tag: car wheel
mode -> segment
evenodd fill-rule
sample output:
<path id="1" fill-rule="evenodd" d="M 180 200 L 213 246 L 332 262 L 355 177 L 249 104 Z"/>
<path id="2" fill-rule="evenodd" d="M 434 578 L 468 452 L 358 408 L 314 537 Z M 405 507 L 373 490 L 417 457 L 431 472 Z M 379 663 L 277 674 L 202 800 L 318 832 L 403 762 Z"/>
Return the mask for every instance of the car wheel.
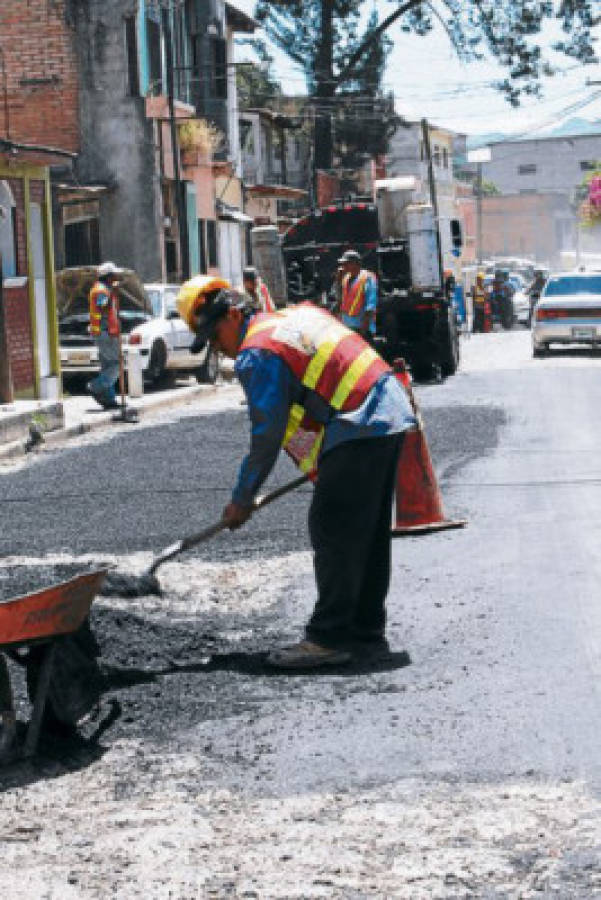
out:
<path id="1" fill-rule="evenodd" d="M 533 358 L 545 358 L 548 354 L 548 345 L 544 344 L 539 345 L 533 345 Z"/>
<path id="2" fill-rule="evenodd" d="M 219 353 L 209 346 L 203 363 L 195 372 L 196 379 L 199 383 L 214 384 L 217 379 L 219 372 Z"/>
<path id="3" fill-rule="evenodd" d="M 166 367 L 167 353 L 165 345 L 161 339 L 153 343 L 151 350 L 148 368 L 146 373 L 148 378 L 153 385 L 158 385 L 166 379 Z"/>

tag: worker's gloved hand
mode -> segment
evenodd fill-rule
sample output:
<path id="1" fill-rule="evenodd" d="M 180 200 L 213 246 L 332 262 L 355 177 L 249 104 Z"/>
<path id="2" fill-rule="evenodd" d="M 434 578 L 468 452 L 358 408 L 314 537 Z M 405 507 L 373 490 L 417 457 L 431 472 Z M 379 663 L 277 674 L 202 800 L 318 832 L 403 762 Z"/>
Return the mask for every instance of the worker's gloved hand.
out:
<path id="1" fill-rule="evenodd" d="M 237 529 L 247 521 L 251 516 L 253 511 L 253 507 L 244 506 L 231 502 L 224 509 L 222 515 L 222 519 L 226 526 L 231 530 Z"/>

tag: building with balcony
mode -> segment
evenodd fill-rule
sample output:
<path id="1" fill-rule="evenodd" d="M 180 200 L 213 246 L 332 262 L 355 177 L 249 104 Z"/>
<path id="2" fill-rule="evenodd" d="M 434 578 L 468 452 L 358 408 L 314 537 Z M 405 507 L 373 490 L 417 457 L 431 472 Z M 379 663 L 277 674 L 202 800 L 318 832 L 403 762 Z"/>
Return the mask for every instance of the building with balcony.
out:
<path id="1" fill-rule="evenodd" d="M 242 161 L 242 171 L 246 197 L 245 209 L 256 225 L 267 225 L 272 224 L 285 227 L 294 215 L 298 203 L 306 205 L 309 194 L 311 178 L 309 137 L 301 130 L 301 123 L 297 118 L 267 109 L 245 109 L 239 117 Z"/>

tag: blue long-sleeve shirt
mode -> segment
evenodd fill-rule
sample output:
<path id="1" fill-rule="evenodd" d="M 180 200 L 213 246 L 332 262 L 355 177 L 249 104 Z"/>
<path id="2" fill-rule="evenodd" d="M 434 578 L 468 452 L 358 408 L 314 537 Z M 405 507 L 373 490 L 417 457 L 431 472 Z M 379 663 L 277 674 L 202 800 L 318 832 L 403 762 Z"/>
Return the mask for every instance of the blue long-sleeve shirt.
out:
<path id="1" fill-rule="evenodd" d="M 378 299 L 376 278 L 371 274 L 366 280 L 364 291 L 364 305 L 360 314 L 353 316 L 347 314 L 343 312 L 341 316 L 342 323 L 346 326 L 356 331 L 361 329 L 365 313 L 370 312 L 375 312 L 377 307 L 377 299 Z M 370 333 L 375 334 L 376 327 L 375 321 L 371 321 L 369 327 Z"/>
<path id="2" fill-rule="evenodd" d="M 416 426 L 416 420 L 406 393 L 393 374 L 385 374 L 376 383 L 360 406 L 352 412 L 337 412 L 313 390 L 306 389 L 282 359 L 270 351 L 252 348 L 241 352 L 236 359 L 235 370 L 246 396 L 251 423 L 251 442 L 250 451 L 241 464 L 237 482 L 232 495 L 233 502 L 249 506 L 275 464 L 285 435 L 290 409 L 293 403 L 300 403 L 315 421 L 326 426 L 321 451 L 322 455 L 341 443 L 355 439 L 380 437 L 405 431 Z"/>

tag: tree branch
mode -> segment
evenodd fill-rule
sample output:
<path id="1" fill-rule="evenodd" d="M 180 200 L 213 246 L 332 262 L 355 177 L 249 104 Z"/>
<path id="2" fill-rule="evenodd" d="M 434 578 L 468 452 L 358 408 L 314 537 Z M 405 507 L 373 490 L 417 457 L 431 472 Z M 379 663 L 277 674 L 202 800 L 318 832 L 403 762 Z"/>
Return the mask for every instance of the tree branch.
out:
<path id="1" fill-rule="evenodd" d="M 423 0 L 409 0 L 400 6 L 372 31 L 368 34 L 353 53 L 344 68 L 335 76 L 334 81 L 337 86 L 349 80 L 354 73 L 356 65 L 367 48 L 374 42 L 399 18 L 410 10 L 423 4 Z"/>

